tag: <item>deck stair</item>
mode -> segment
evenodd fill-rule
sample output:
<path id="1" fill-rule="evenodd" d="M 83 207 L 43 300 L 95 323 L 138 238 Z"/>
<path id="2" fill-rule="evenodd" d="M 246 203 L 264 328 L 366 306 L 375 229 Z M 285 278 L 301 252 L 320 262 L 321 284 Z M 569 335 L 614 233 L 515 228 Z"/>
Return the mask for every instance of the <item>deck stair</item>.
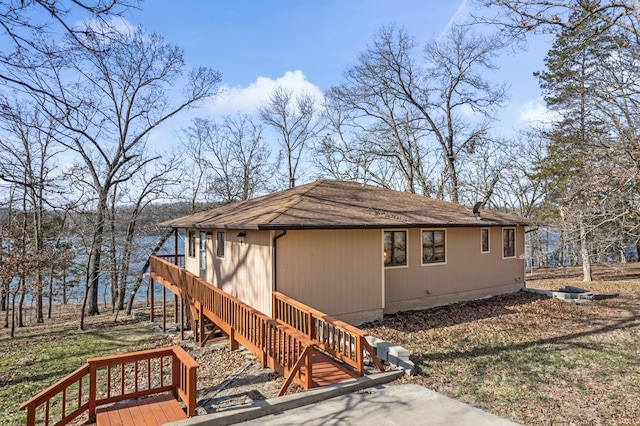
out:
<path id="1" fill-rule="evenodd" d="M 196 406 L 196 371 L 198 364 L 179 346 L 88 359 L 87 363 L 66 377 L 30 399 L 21 405 L 20 409 L 27 411 L 26 426 L 33 426 L 37 424 L 52 425 L 65 425 L 75 420 L 82 415 L 88 415 L 89 422 L 95 422 L 97 426 L 106 425 L 143 425 L 154 426 L 194 416 Z"/>
<path id="2" fill-rule="evenodd" d="M 150 260 L 151 287 L 155 281 L 181 298 L 189 307 L 187 311 L 192 322 L 195 341 L 202 344 L 218 329 L 228 336 L 231 349 L 236 349 L 240 344 L 254 354 L 261 362 L 264 367 L 270 367 L 286 378 L 278 394 L 283 395 L 292 381 L 307 389 L 347 380 L 364 374 L 364 357 L 366 353 L 380 370 L 385 370 L 365 339 L 366 334 L 356 328 L 325 315 L 279 293 L 274 293 L 274 318 L 269 317 L 186 270 L 159 257 L 152 256 Z M 207 328 L 208 321 L 216 327 Z"/>

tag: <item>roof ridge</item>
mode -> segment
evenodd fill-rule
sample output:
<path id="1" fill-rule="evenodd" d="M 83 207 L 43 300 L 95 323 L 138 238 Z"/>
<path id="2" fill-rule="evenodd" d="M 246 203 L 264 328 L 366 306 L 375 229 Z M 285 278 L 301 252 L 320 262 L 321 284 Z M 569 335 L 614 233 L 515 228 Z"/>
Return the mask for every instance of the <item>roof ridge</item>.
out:
<path id="1" fill-rule="evenodd" d="M 319 180 L 307 185 L 305 190 L 294 195 L 291 200 L 279 208 L 275 210 L 272 214 L 265 219 L 265 223 L 270 223 L 276 220 L 280 216 L 293 207 L 301 202 L 306 194 L 317 187 L 321 184 L 325 182 L 324 180 Z M 298 187 L 299 190 L 302 187 Z"/>

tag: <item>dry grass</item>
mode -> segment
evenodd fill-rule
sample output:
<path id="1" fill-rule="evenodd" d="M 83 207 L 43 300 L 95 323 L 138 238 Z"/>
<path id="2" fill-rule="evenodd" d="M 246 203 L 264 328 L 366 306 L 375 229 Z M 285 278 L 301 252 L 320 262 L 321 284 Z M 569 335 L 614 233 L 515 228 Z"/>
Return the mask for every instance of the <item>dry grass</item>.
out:
<path id="1" fill-rule="evenodd" d="M 375 336 L 405 346 L 411 353 L 419 374 L 404 381 L 422 385 L 520 423 L 529 425 L 582 424 L 637 424 L 640 416 L 640 264 L 596 267 L 595 283 L 582 284 L 579 268 L 544 269 L 528 275 L 528 287 L 552 289 L 570 285 L 586 288 L 598 294 L 614 294 L 618 296 L 575 306 L 534 294 L 521 293 L 420 311 L 403 312 L 367 326 L 367 331 Z M 170 345 L 175 342 L 151 331 L 144 323 L 121 318 L 115 323 L 113 316 L 104 314 L 87 320 L 87 331 L 77 331 L 77 312 L 58 307 L 53 321 L 18 329 L 15 339 L 8 338 L 8 330 L 0 329 L 0 425 L 24 423 L 24 416 L 18 412 L 19 404 L 80 366 L 90 357 Z M 209 345 L 203 350 L 194 347 L 186 341 L 180 343 L 194 355 L 201 366 L 198 373 L 198 385 L 201 397 L 211 393 L 232 374 L 251 360 L 241 351 L 230 352 L 224 342 Z M 225 388 L 216 393 L 206 411 L 274 396 L 283 379 L 262 371 L 254 361 Z"/>
<path id="2" fill-rule="evenodd" d="M 411 351 L 418 373 L 404 381 L 422 385 L 520 423 L 534 425 L 577 424 L 639 424 L 640 410 L 640 264 L 596 267 L 595 282 L 582 284 L 579 268 L 563 268 L 540 270 L 528 276 L 527 287 L 554 289 L 568 285 L 585 288 L 597 294 L 618 295 L 610 298 L 573 306 L 565 302 L 529 293 L 520 293 L 426 310 L 400 313 L 366 327 L 368 332 L 380 338 L 402 345 Z"/>
<path id="3" fill-rule="evenodd" d="M 102 315 L 86 318 L 86 331 L 78 330 L 79 307 L 72 305 L 55 307 L 52 319 L 42 324 L 34 323 L 33 312 L 25 311 L 26 327 L 16 329 L 16 337 L 10 338 L 8 329 L 0 329 L 0 425 L 25 424 L 26 413 L 19 411 L 20 404 L 65 376 L 85 363 L 88 358 L 130 352 L 179 344 L 192 355 L 199 364 L 198 373 L 198 398 L 208 397 L 209 401 L 199 412 L 215 411 L 221 408 L 267 398 L 275 397 L 284 379 L 270 370 L 261 368 L 260 363 L 245 351 L 229 351 L 226 338 L 217 338 L 202 348 L 192 342 L 190 332 L 186 333 L 184 341 L 180 341 L 176 325 L 170 323 L 166 334 L 161 334 L 160 327 L 161 310 L 156 306 L 157 323 L 152 327 L 143 319 L 148 319 L 148 310 L 143 303 L 137 306 L 139 320 L 128 319 L 121 313 L 117 319 L 104 307 Z M 229 383 L 229 376 L 233 376 L 233 381 Z"/>

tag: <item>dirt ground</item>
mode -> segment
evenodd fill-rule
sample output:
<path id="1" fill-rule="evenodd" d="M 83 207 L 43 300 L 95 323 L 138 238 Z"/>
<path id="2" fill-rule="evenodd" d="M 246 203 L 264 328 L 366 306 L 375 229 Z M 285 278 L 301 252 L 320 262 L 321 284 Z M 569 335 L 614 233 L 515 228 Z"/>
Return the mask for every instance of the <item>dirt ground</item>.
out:
<path id="1" fill-rule="evenodd" d="M 599 295 L 601 299 L 575 305 L 545 296 L 523 292 L 424 310 L 398 313 L 362 327 L 371 334 L 406 347 L 417 367 L 417 374 L 402 381 L 418 384 L 523 424 L 536 425 L 640 425 L 640 263 L 619 265 L 599 265 L 595 267 L 593 282 L 583 283 L 581 268 L 559 268 L 539 269 L 528 275 L 526 285 L 530 288 L 556 290 L 567 285 L 583 288 Z"/>
<path id="2" fill-rule="evenodd" d="M 212 413 L 228 407 L 248 404 L 252 402 L 276 397 L 285 379 L 269 368 L 263 368 L 254 355 L 242 347 L 238 350 L 230 351 L 227 337 L 223 335 L 217 336 L 207 342 L 204 347 L 194 343 L 190 331 L 185 331 L 185 340 L 180 341 L 178 329 L 175 324 L 169 324 L 166 336 L 184 348 L 198 362 L 199 366 L 197 373 L 198 389 L 198 401 L 197 414 Z M 287 394 L 298 392 L 304 390 L 295 384 L 290 384 Z M 162 333 L 161 327 L 156 323 L 149 323 L 158 333 Z M 147 317 L 146 312 L 140 309 L 140 316 Z"/>

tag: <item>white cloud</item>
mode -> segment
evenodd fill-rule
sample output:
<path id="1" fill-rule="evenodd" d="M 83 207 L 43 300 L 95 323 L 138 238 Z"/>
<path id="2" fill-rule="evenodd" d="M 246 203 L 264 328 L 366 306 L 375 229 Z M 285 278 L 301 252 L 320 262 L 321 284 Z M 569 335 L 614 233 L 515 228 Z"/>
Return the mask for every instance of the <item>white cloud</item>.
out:
<path id="1" fill-rule="evenodd" d="M 538 98 L 536 99 L 525 103 L 521 106 L 519 114 L 519 122 L 526 124 L 531 124 L 542 125 L 549 124 L 557 118 L 557 113 L 547 109 L 542 98 Z"/>
<path id="2" fill-rule="evenodd" d="M 114 16 L 107 19 L 105 23 L 110 26 L 118 32 L 122 34 L 133 34 L 136 30 L 137 27 L 122 17 L 118 16 Z M 97 29 L 99 25 L 103 24 L 103 21 L 91 18 L 83 21 L 79 21 L 74 24 L 76 28 L 80 27 L 81 28 L 85 27 L 90 28 Z"/>
<path id="3" fill-rule="evenodd" d="M 444 28 L 439 37 L 441 37 L 449 32 L 452 26 L 467 18 L 468 16 L 468 3 L 467 5 L 468 0 L 463 0 L 460 4 L 456 11 Z"/>
<path id="4" fill-rule="evenodd" d="M 275 88 L 282 87 L 291 90 L 295 93 L 301 93 L 305 92 L 315 96 L 320 104 L 324 99 L 322 91 L 312 83 L 307 80 L 305 74 L 300 70 L 288 71 L 282 76 L 274 80 L 266 77 L 258 77 L 255 82 L 246 87 L 235 87 L 231 88 L 227 86 L 222 86 L 223 94 L 205 107 L 207 111 L 213 114 L 232 114 L 239 113 L 254 114 L 257 108 L 265 103 Z"/>

